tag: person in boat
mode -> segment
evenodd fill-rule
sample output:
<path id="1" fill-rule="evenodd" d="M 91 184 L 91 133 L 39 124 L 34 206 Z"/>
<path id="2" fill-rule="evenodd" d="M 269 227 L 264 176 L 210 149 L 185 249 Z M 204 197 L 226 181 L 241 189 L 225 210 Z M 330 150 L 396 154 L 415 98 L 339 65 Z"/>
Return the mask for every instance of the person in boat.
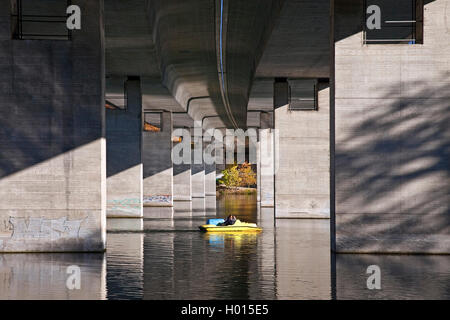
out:
<path id="1" fill-rule="evenodd" d="M 234 215 L 229 215 L 225 220 L 223 224 L 222 224 L 223 226 L 232 225 L 236 222 L 237 219 L 236 218 Z"/>

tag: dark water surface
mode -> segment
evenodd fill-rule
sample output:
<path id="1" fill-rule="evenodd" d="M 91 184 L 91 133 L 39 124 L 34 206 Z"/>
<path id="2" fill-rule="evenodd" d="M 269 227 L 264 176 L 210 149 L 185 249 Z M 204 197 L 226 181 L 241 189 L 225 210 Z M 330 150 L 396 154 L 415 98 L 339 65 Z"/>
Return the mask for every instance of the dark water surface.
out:
<path id="1" fill-rule="evenodd" d="M 0 298 L 5 299 L 421 299 L 450 299 L 450 256 L 340 255 L 330 256 L 329 235 L 329 220 L 289 219 L 277 220 L 275 228 L 272 208 L 257 208 L 255 195 L 230 195 L 217 200 L 217 212 L 205 210 L 209 205 L 202 200 L 177 205 L 174 209 L 146 209 L 145 219 L 108 219 L 107 254 L 0 254 Z M 257 222 L 264 230 L 259 234 L 206 234 L 198 231 L 198 225 L 203 224 L 208 217 L 221 217 L 232 214 L 245 221 Z M 379 265 L 381 272 L 381 290 L 368 290 L 366 283 L 367 279 L 366 268 L 371 265 Z M 68 277 L 67 266 L 79 265 L 81 273 L 81 288 L 77 290 L 68 290 L 66 283 Z M 152 219 L 155 210 L 161 210 L 156 215 L 172 217 Z"/>

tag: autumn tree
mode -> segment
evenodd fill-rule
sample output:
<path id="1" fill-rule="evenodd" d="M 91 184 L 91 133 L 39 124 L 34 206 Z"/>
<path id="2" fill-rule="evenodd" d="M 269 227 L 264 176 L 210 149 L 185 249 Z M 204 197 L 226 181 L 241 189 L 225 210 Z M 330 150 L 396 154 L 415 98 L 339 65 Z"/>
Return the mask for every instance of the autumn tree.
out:
<path id="1" fill-rule="evenodd" d="M 256 178 L 256 174 L 253 170 L 251 164 L 247 163 L 249 162 L 245 162 L 239 166 L 239 176 L 241 179 L 240 186 L 243 186 L 248 187 L 253 186 L 257 184 Z"/>
<path id="2" fill-rule="evenodd" d="M 222 171 L 223 176 L 219 181 L 219 183 L 224 184 L 228 187 L 236 187 L 240 186 L 241 180 L 237 165 L 234 165 Z"/>

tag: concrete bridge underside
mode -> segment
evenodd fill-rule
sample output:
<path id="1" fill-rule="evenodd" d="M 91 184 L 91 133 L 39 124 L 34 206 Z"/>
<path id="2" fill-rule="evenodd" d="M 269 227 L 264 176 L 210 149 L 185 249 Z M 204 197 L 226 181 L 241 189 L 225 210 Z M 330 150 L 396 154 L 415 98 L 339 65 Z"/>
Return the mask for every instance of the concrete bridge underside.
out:
<path id="1" fill-rule="evenodd" d="M 258 198 L 262 206 L 274 207 L 276 218 L 307 218 L 330 219 L 332 250 L 343 252 L 450 253 L 449 130 L 450 0 L 424 1 L 424 44 L 363 45 L 363 0 L 351 0 L 72 0 L 82 11 L 82 30 L 72 30 L 68 40 L 16 39 L 11 34 L 15 1 L 0 0 L 0 105 L 5 111 L 0 117 L 0 252 L 23 251 L 101 251 L 105 249 L 107 217 L 142 217 L 146 208 L 184 206 L 191 211 L 194 201 L 200 201 L 205 211 L 214 196 L 215 167 L 206 164 L 180 165 L 172 163 L 171 150 L 177 143 L 172 134 L 177 128 L 192 131 L 196 125 L 203 129 L 258 129 Z M 315 108 L 310 110 L 292 110 L 289 86 L 313 82 Z"/>

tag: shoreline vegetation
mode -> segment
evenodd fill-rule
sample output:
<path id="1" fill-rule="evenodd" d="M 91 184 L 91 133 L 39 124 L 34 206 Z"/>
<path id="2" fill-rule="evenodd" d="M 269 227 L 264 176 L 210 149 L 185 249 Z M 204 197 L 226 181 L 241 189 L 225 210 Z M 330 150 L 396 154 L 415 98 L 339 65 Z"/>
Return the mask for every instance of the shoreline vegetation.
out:
<path id="1" fill-rule="evenodd" d="M 245 195 L 256 194 L 257 190 L 255 187 L 228 187 L 224 185 L 218 185 L 216 191 L 216 195 L 218 196 L 224 194 L 241 194 Z"/>
<path id="2" fill-rule="evenodd" d="M 223 169 L 221 176 L 217 181 L 217 190 L 216 194 L 254 194 L 257 192 L 256 185 L 257 184 L 256 177 L 256 166 L 246 162 L 238 165 L 236 164 L 228 165 L 224 171 Z"/>

